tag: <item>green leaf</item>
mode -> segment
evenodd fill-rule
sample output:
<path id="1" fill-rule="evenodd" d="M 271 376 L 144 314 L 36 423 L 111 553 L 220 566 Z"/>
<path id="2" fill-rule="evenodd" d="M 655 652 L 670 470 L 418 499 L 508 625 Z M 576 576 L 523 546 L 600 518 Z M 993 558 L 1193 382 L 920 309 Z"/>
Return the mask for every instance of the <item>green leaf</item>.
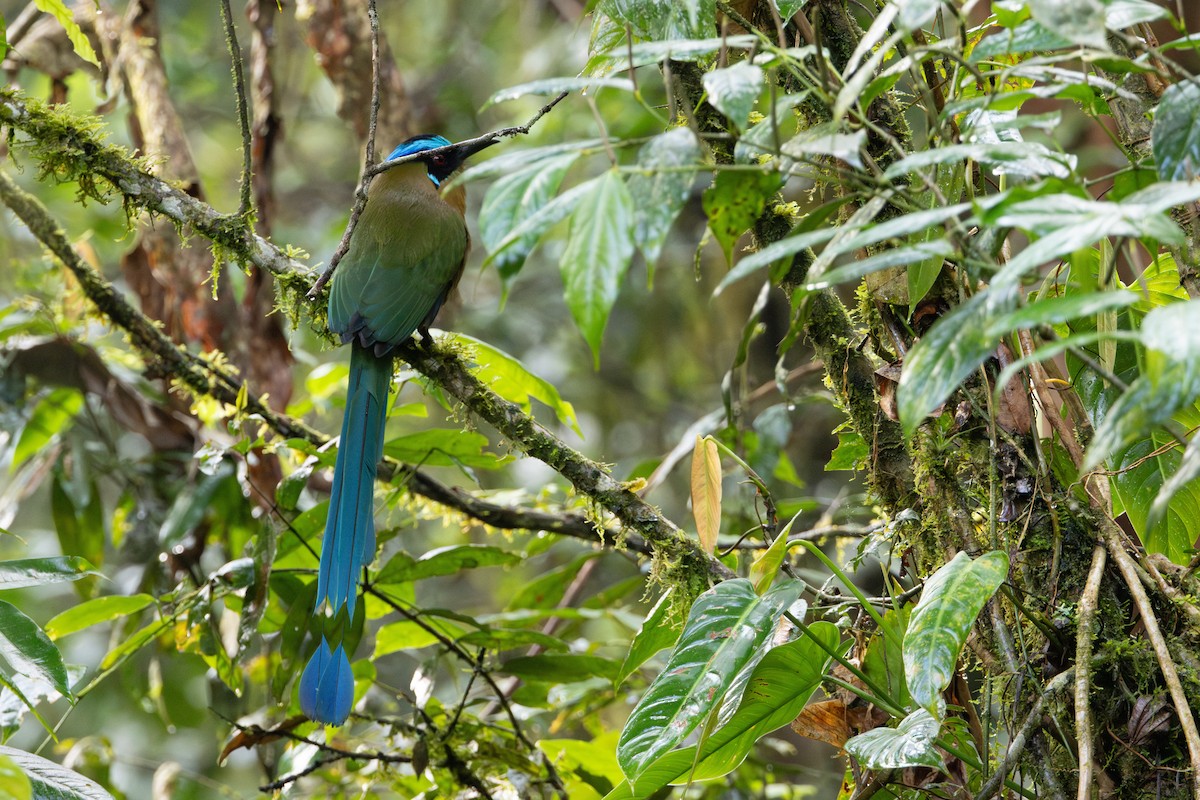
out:
<path id="1" fill-rule="evenodd" d="M 785 22 L 789 21 L 809 0 L 773 0 L 782 20 Z"/>
<path id="2" fill-rule="evenodd" d="M 462 636 L 457 640 L 459 644 L 481 647 L 493 651 L 502 651 L 536 646 L 550 652 L 566 651 L 570 648 L 567 643 L 556 637 L 535 630 L 507 629 L 494 629 L 490 628 L 470 632 Z"/>
<path id="3" fill-rule="evenodd" d="M 34 0 L 36 7 L 42 11 L 51 15 L 62 25 L 75 52 L 79 57 L 99 68 L 100 64 L 94 50 L 88 39 L 75 21 L 73 13 L 62 0 Z"/>
<path id="4" fill-rule="evenodd" d="M 544 654 L 535 656 L 523 656 L 510 659 L 504 662 L 501 668 L 502 671 L 523 679 L 553 683 L 571 683 L 596 678 L 602 678 L 609 681 L 615 680 L 621 670 L 621 663 L 614 660 L 597 656 L 576 654 Z"/>
<path id="5" fill-rule="evenodd" d="M 914 605 L 910 604 L 884 613 L 882 624 L 872 635 L 862 662 L 862 669 L 875 686 L 886 687 L 888 694 L 886 699 L 898 708 L 909 708 L 911 701 L 904 675 L 903 644 Z"/>
<path id="6" fill-rule="evenodd" d="M 452 338 L 467 345 L 471 351 L 471 360 L 476 365 L 474 370 L 476 377 L 499 395 L 521 407 L 528 414 L 531 408 L 531 399 L 535 399 L 552 409 L 561 423 L 569 427 L 582 439 L 582 435 L 572 404 L 563 399 L 554 385 L 530 371 L 522 362 L 505 352 L 481 340 L 459 333 L 448 333 Z"/>
<path id="7" fill-rule="evenodd" d="M 709 103 L 724 115 L 739 132 L 746 129 L 751 111 L 761 95 L 764 83 L 764 73 L 761 68 L 745 61 L 739 61 L 731 66 L 705 72 L 702 78 L 703 85 L 708 95 Z"/>
<path id="8" fill-rule="evenodd" d="M 682 635 L 667 664 L 645 693 L 627 721 L 618 744 L 618 760 L 626 776 L 633 782 L 660 757 L 674 748 L 720 703 L 740 671 L 768 641 L 779 617 L 799 596 L 804 587 L 803 582 L 791 581 L 779 585 L 760 598 L 747 579 L 733 579 L 721 583 L 700 595 L 694 602 Z"/>
<path id="9" fill-rule="evenodd" d="M 858 130 L 851 133 L 839 132 L 837 124 L 833 122 L 817 124 L 801 132 L 783 144 L 781 150 L 784 155 L 802 160 L 812 160 L 814 156 L 826 156 L 838 159 L 858 168 L 863 168 L 861 152 L 866 142 L 866 130 Z"/>
<path id="10" fill-rule="evenodd" d="M 710 437 L 697 436 L 691 463 L 690 499 L 701 548 L 707 553 L 712 553 L 715 549 L 720 530 L 722 487 L 722 472 L 717 443 Z"/>
<path id="11" fill-rule="evenodd" d="M 625 184 L 617 170 L 608 170 L 600 179 L 594 189 L 584 196 L 572 213 L 568 241 L 560 262 L 567 304 L 578 327 L 592 350 L 595 366 L 599 367 L 599 350 L 604 329 L 619 292 L 621 282 L 628 270 L 634 249 L 634 212 L 633 201 Z"/>
<path id="12" fill-rule="evenodd" d="M 63 387 L 54 389 L 45 395 L 36 405 L 22 429 L 13 453 L 10 471 L 14 472 L 32 455 L 45 449 L 52 439 L 63 431 L 83 407 L 83 395 L 76 389 Z"/>
<path id="13" fill-rule="evenodd" d="M 939 719 L 945 714 L 942 693 L 952 680 L 958 659 L 970 631 L 983 606 L 1007 577 L 1009 563 L 1007 555 L 1001 551 L 991 551 L 974 560 L 961 552 L 926 580 L 920 600 L 913 611 L 903 645 L 903 656 L 907 685 L 913 701 Z"/>
<path id="14" fill-rule="evenodd" d="M 493 183 L 486 194 L 479 215 L 480 237 L 485 247 L 494 254 L 490 260 L 506 281 L 517 273 L 541 236 L 541 231 L 533 231 L 521 239 L 510 244 L 502 250 L 496 249 L 508 234 L 537 211 L 545 206 L 556 194 L 567 172 L 578 158 L 579 152 L 571 152 L 539 161 L 531 167 L 508 174 Z"/>
<path id="15" fill-rule="evenodd" d="M 112 796 L 98 784 L 74 771 L 48 760 L 14 748 L 0 746 L 0 755 L 14 762 L 27 776 L 32 786 L 33 796 L 36 800 L 113 800 Z"/>
<path id="16" fill-rule="evenodd" d="M 47 622 L 45 629 L 50 638 L 56 640 L 80 630 L 138 612 L 152 604 L 155 598 L 145 593 L 129 596 L 114 595 L 95 598 L 79 604 L 57 615 Z"/>
<path id="17" fill-rule="evenodd" d="M 753 560 L 750 569 L 750 578 L 757 594 L 763 595 L 768 590 L 778 573 L 789 548 L 788 538 L 794 518 L 782 530 L 778 532 L 774 541 Z"/>
<path id="18" fill-rule="evenodd" d="M 769 172 L 738 170 L 721 170 L 702 198 L 703 209 L 708 219 L 708 226 L 725 254 L 727 262 L 732 263 L 733 248 L 737 241 L 749 228 L 761 214 L 767 202 L 779 190 L 783 180 L 777 173 Z"/>
<path id="19" fill-rule="evenodd" d="M 397 553 L 383 567 L 376 578 L 376 583 L 384 585 L 396 584 L 439 576 L 454 575 L 464 570 L 494 566 L 511 566 L 521 561 L 521 557 L 514 553 L 495 547 L 479 545 L 454 545 L 429 551 L 416 560 L 404 552 Z"/>
<path id="20" fill-rule="evenodd" d="M 894 180 L 910 173 L 933 166 L 971 161 L 990 167 L 995 174 L 1013 175 L 1024 178 L 1049 177 L 1069 178 L 1076 165 L 1076 156 L 1056 152 L 1037 142 L 1013 141 L 984 142 L 939 145 L 935 148 L 918 151 L 894 163 L 884 173 L 886 179 Z"/>
<path id="21" fill-rule="evenodd" d="M 40 678 L 49 683 L 63 696 L 71 696 L 68 674 L 60 652 L 42 629 L 31 619 L 9 602 L 0 600 L 0 654 L 15 672 Z"/>
<path id="22" fill-rule="evenodd" d="M 844 470 L 855 471 L 865 468 L 871 450 L 861 435 L 851 428 L 837 430 L 839 443 L 831 454 L 829 462 L 824 466 L 824 471 L 840 471 Z"/>
<path id="23" fill-rule="evenodd" d="M 1167 516 L 1171 508 L 1172 500 L 1194 480 L 1200 476 L 1200 436 L 1193 435 L 1184 451 L 1177 467 L 1162 484 L 1153 501 L 1146 518 L 1146 529 L 1150 532 L 1156 532 Z M 1174 560 L 1182 562 L 1189 542 L 1183 542 L 1184 548 L 1175 548 L 1168 546 L 1164 549 L 1162 545 L 1152 547 L 1147 543 L 1148 549 L 1166 554 Z M 1167 552 L 1177 549 L 1184 551 L 1177 554 Z M 1149 541 L 1150 536 L 1145 536 L 1143 541 Z M 1174 509 L 1178 514 L 1180 509 Z"/>
<path id="24" fill-rule="evenodd" d="M 625 36 L 621 36 L 621 46 L 600 60 L 605 71 L 614 72 L 628 70 L 630 66 L 639 67 L 658 63 L 668 59 L 678 61 L 697 61 L 716 52 L 727 49 L 750 50 L 758 45 L 760 39 L 752 34 L 702 39 L 697 38 L 639 42 L 628 48 L 625 44 Z"/>
<path id="25" fill-rule="evenodd" d="M 915 31 L 925 27 L 933 21 L 941 5 L 941 0 L 897 0 L 899 10 L 896 21 L 899 27 L 909 32 Z"/>
<path id="26" fill-rule="evenodd" d="M 489 443 L 487 437 L 477 432 L 458 429 L 431 429 L 394 438 L 384 444 L 384 454 L 403 462 L 424 466 L 460 466 L 493 469 L 510 461 L 512 457 L 499 455 L 485 450 Z"/>
<path id="27" fill-rule="evenodd" d="M 10 48 L 6 36 L 7 33 L 6 22 L 2 14 L 0 16 L 0 59 L 4 58 Z"/>
<path id="28" fill-rule="evenodd" d="M 1049 29 L 1077 44 L 1102 50 L 1109 50 L 1105 37 L 1105 4 L 1100 0 L 1074 0 L 1065 3 L 1060 0 L 1028 0 L 1027 4 L 1033 18 Z"/>
<path id="29" fill-rule="evenodd" d="M 683 627 L 682 623 L 677 614 L 671 614 L 673 589 L 668 588 L 660 597 L 648 614 L 633 639 L 614 683 L 614 687 L 619 687 L 625 679 L 659 651 L 675 644 L 678 639 Z"/>
<path id="30" fill-rule="evenodd" d="M 566 92 L 595 90 L 604 87 L 632 92 L 636 90 L 635 84 L 627 78 L 579 77 L 557 77 L 532 81 L 497 91 L 485 102 L 481 110 L 499 103 L 530 95 L 544 96 L 555 95 Z"/>
<path id="31" fill-rule="evenodd" d="M 7 800 L 33 800 L 33 788 L 29 778 L 17 763 L 9 756 L 0 754 L 0 798 Z M 3 39 L 3 19 L 0 17 L 0 43 Z M 0 47 L 0 57 L 2 57 L 5 49 L 4 45 Z"/>
<path id="32" fill-rule="evenodd" d="M 539 577 L 529 582 L 513 595 L 508 604 L 509 610 L 530 609 L 550 609 L 558 604 L 568 587 L 585 563 L 599 556 L 600 552 L 585 552 L 566 564 L 546 572 Z"/>
<path id="33" fill-rule="evenodd" d="M 603 175 L 573 187 L 555 197 L 522 220 L 497 243 L 491 247 L 489 254 L 484 263 L 489 265 L 504 257 L 510 248 L 520 248 L 530 241 L 535 242 L 554 225 L 567 218 L 585 197 L 594 192 Z"/>
<path id="34" fill-rule="evenodd" d="M 941 729 L 940 720 L 923 707 L 909 714 L 894 728 L 876 728 L 853 737 L 846 742 L 845 749 L 848 754 L 857 760 L 861 767 L 873 770 L 892 770 L 913 767 L 925 767 L 945 771 L 946 767 L 935 746 L 935 741 Z"/>
<path id="35" fill-rule="evenodd" d="M 653 138 L 640 149 L 638 159 L 638 171 L 629 176 L 627 186 L 637 208 L 634 237 L 650 269 L 657 262 L 670 227 L 690 196 L 696 172 L 691 167 L 698 163 L 702 155 L 702 150 L 694 134 L 687 127 L 677 127 Z"/>
<path id="36" fill-rule="evenodd" d="M 410 620 L 402 620 L 384 625 L 376 633 L 372 660 L 396 652 L 416 650 L 436 644 L 442 640 L 436 634 L 440 632 L 445 639 L 454 640 L 466 634 L 465 629 L 446 620 L 426 618 L 424 626 Z"/>
<path id="37" fill-rule="evenodd" d="M 1131 292 L 1098 292 L 1040 299 L 1013 310 L 1014 296 L 1006 293 L 998 294 L 994 285 L 970 298 L 937 321 L 907 355 L 897 391 L 900 421 L 908 435 L 962 383 L 995 349 L 1000 339 L 1016 330 L 1064 323 L 1073 319 L 1132 304 L 1137 299 Z"/>
<path id="38" fill-rule="evenodd" d="M 89 575 L 100 575 L 87 560 L 76 556 L 51 557 L 13 560 L 0 562 L 0 590 L 16 589 L 58 582 L 78 580 Z"/>
<path id="39" fill-rule="evenodd" d="M 761 737 L 792 721 L 799 713 L 823 679 L 829 660 L 828 652 L 838 649 L 839 634 L 835 626 L 827 622 L 815 622 L 808 630 L 820 643 L 807 636 L 771 649 L 754 668 L 736 710 L 725 723 L 714 730 L 701 743 L 699 755 L 695 745 L 668 752 L 650 765 L 633 784 L 626 782 L 607 795 L 605 800 L 630 800 L 649 797 L 667 784 L 687 780 L 690 776 L 698 780 L 721 776 L 737 767 Z"/>

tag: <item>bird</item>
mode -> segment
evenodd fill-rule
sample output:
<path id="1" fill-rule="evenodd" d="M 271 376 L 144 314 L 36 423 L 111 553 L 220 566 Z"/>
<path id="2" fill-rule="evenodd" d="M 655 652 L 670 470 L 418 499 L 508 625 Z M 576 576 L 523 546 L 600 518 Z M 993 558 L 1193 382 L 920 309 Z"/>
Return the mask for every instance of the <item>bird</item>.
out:
<path id="1" fill-rule="evenodd" d="M 328 304 L 328 325 L 344 344 L 352 344 L 345 408 L 320 559 L 314 614 L 323 633 L 301 676 L 298 693 L 302 712 L 313 721 L 340 726 L 348 718 L 353 699 L 353 676 L 342 638 L 349 619 L 353 619 L 359 574 L 375 555 L 373 491 L 378 461 L 382 455 L 389 391 L 392 381 L 393 351 L 417 332 L 426 346 L 431 342 L 428 328 L 461 277 L 470 243 L 465 214 L 465 189 L 461 186 L 443 186 L 469 157 L 497 141 L 483 137 L 454 145 L 443 136 L 422 134 L 400 143 L 386 160 L 414 157 L 379 174 L 369 187 L 368 198 L 345 255 L 332 274 Z"/>

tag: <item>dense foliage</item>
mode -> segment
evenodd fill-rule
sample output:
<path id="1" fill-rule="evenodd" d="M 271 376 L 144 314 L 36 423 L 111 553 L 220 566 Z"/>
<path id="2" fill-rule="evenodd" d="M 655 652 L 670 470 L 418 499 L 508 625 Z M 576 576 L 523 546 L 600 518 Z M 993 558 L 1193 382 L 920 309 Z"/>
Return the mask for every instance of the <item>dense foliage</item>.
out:
<path id="1" fill-rule="evenodd" d="M 542 3 L 380 3 L 375 42 L 372 1 L 249 1 L 240 20 L 227 3 L 38 1 L 22 11 L 0 3 L 0 48 L 11 82 L 0 94 L 5 143 L 0 331 L 0 530 L 0 795 L 22 798 L 297 796 L 645 798 L 649 797 L 1200 796 L 1200 625 L 1193 572 L 1200 525 L 1200 352 L 1198 36 L 1185 6 L 1139 0 L 944 2 L 937 0 L 555 0 Z M 356 705 L 346 726 L 322 729 L 299 714 L 295 682 L 315 643 L 315 570 L 347 367 L 326 336 L 320 273 L 355 202 L 352 177 L 403 137 L 427 129 L 463 140 L 492 129 L 503 141 L 457 176 L 473 199 L 477 253 L 434 346 L 402 348 L 376 496 L 380 545 L 350 625 Z"/>

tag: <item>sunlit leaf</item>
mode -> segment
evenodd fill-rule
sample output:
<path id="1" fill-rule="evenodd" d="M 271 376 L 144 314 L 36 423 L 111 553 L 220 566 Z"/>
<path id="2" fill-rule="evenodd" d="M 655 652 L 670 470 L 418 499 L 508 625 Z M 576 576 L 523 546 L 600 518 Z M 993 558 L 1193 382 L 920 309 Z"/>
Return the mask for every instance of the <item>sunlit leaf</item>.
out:
<path id="1" fill-rule="evenodd" d="M 850 133 L 839 132 L 836 122 L 819 124 L 800 132 L 782 145 L 782 151 L 784 155 L 803 160 L 812 160 L 816 157 L 825 156 L 837 159 L 859 168 L 863 166 L 861 152 L 866 140 L 866 134 L 863 129 Z"/>
<path id="2" fill-rule="evenodd" d="M 974 560 L 960 552 L 925 581 L 920 600 L 913 611 L 903 645 L 905 676 L 913 701 L 940 719 L 945 711 L 942 693 L 952 680 L 959 656 L 969 633 L 984 605 L 1007 577 L 1009 564 L 1007 555 L 1001 551 L 991 551 Z"/>
<path id="3" fill-rule="evenodd" d="M 896 22 L 903 29 L 911 32 L 928 26 L 934 19 L 941 5 L 941 0 L 897 0 L 899 11 Z"/>
<path id="4" fill-rule="evenodd" d="M 1108 47 L 1105 37 L 1105 4 L 1100 0 L 1075 0 L 1065 3 L 1058 0 L 1028 0 L 1028 6 L 1033 18 L 1049 29 L 1077 44 L 1107 51 Z"/>
<path id="5" fill-rule="evenodd" d="M 733 248 L 737 241 L 750 227 L 761 214 L 767 202 L 782 185 L 782 179 L 777 173 L 739 170 L 721 170 L 717 175 L 713 183 L 703 195 L 702 204 L 708 219 L 708 226 L 722 248 L 728 262 L 732 262 Z"/>
<path id="6" fill-rule="evenodd" d="M 145 593 L 129 596 L 116 595 L 94 598 L 79 604 L 57 615 L 46 623 L 45 632 L 53 639 L 58 639 L 75 632 L 140 611 L 153 603 L 155 598 Z"/>
<path id="7" fill-rule="evenodd" d="M 895 728 L 882 727 L 873 729 L 853 737 L 846 742 L 845 751 L 856 760 L 862 768 L 874 770 L 892 770 L 913 767 L 927 767 L 945 771 L 945 765 L 934 744 L 941 727 L 940 720 L 923 707 L 906 716 Z"/>
<path id="8" fill-rule="evenodd" d="M 755 558 L 751 565 L 749 577 L 753 584 L 756 592 L 761 595 L 767 591 L 777 575 L 787 553 L 789 545 L 788 539 L 793 521 L 792 519 L 781 531 L 777 532 L 775 540 Z"/>
<path id="9" fill-rule="evenodd" d="M 89 575 L 99 575 L 87 560 L 76 556 L 51 557 L 0 561 L 0 590 L 23 588 L 50 583 L 78 580 Z"/>
<path id="10" fill-rule="evenodd" d="M 618 759 L 626 776 L 634 782 L 656 760 L 679 744 L 723 698 L 726 691 L 744 665 L 771 635 L 776 620 L 798 597 L 805 585 L 797 581 L 780 584 L 760 598 L 747 579 L 733 579 L 721 583 L 696 598 L 676 648 L 664 669 L 647 690 L 627 721 L 618 744 Z"/>
<path id="11" fill-rule="evenodd" d="M 764 86 L 764 72 L 760 67 L 743 61 L 727 67 L 705 72 L 702 79 L 710 103 L 728 119 L 738 131 L 745 130 L 751 111 L 758 100 Z"/>
<path id="12" fill-rule="evenodd" d="M 48 760 L 17 749 L 0 745 L 0 755 L 9 759 L 17 765 L 29 779 L 35 800 L 113 800 L 112 796 L 98 784 L 74 771 Z"/>
<path id="13" fill-rule="evenodd" d="M 634 202 L 619 172 L 610 169 L 600 179 L 594 190 L 585 195 L 572 213 L 569 237 L 560 262 L 567 305 L 580 331 L 590 346 L 597 367 L 602 336 L 634 251 Z"/>
<path id="14" fill-rule="evenodd" d="M 406 463 L 425 466 L 461 466 L 493 469 L 512 459 L 485 450 L 489 443 L 487 437 L 478 432 L 455 429 L 432 429 L 400 436 L 387 441 L 384 446 L 385 455 Z"/>
<path id="15" fill-rule="evenodd" d="M 75 52 L 80 58 L 97 67 L 101 66 L 94 50 L 89 40 L 75 20 L 73 11 L 67 6 L 63 0 L 34 0 L 35 5 L 42 11 L 51 15 L 62 25 Z"/>
<path id="16" fill-rule="evenodd" d="M 8 800 L 33 800 L 33 786 L 21 767 L 9 756 L 0 754 L 0 796 Z M 6 48 L 3 44 L 3 21 L 0 17 L 0 58 Z"/>
<path id="17" fill-rule="evenodd" d="M 12 457 L 11 470 L 14 471 L 34 454 L 44 449 L 52 439 L 63 431 L 83 407 L 83 396 L 78 390 L 71 388 L 58 388 L 51 391 L 38 402 L 21 431 Z"/>

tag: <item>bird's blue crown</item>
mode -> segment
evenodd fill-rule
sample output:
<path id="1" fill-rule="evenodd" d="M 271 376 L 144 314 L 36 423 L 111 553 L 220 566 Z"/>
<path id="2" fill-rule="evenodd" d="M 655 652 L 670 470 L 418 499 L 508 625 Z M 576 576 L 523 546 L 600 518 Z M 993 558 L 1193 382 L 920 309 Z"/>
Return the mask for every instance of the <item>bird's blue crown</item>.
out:
<path id="1" fill-rule="evenodd" d="M 447 139 L 438 135 L 421 135 L 410 138 L 396 147 L 390 154 L 387 160 L 391 160 L 425 151 L 447 146 L 453 144 Z"/>

